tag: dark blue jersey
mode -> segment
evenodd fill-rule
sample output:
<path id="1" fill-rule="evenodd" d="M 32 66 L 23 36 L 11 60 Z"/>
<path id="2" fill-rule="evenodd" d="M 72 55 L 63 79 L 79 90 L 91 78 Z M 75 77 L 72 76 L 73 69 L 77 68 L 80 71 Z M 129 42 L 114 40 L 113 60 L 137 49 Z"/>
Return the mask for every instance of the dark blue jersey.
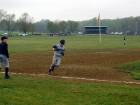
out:
<path id="1" fill-rule="evenodd" d="M 2 42 L 0 45 L 0 54 L 3 55 L 4 55 L 8 58 L 9 58 L 8 45 L 7 43 Z"/>

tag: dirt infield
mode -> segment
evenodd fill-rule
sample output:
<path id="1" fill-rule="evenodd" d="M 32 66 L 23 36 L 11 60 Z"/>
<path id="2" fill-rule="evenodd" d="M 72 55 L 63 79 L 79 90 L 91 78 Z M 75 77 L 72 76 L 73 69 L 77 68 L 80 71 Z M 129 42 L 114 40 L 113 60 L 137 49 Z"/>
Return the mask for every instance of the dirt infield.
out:
<path id="1" fill-rule="evenodd" d="M 54 73 L 54 75 L 75 77 L 88 78 L 100 79 L 107 80 L 115 80 L 128 81 L 132 80 L 131 76 L 130 76 L 126 73 L 123 72 L 117 68 L 118 65 L 132 61 L 140 60 L 140 49 L 134 49 L 132 50 L 101 50 L 87 51 L 89 50 L 83 51 L 79 51 L 75 52 L 71 51 L 67 51 L 62 63 L 61 67 Z M 48 71 L 48 69 L 51 63 L 52 56 L 52 52 L 41 52 L 39 53 L 18 54 L 15 54 L 11 56 L 11 70 L 12 72 L 21 73 L 31 73 L 40 74 L 47 73 Z"/>

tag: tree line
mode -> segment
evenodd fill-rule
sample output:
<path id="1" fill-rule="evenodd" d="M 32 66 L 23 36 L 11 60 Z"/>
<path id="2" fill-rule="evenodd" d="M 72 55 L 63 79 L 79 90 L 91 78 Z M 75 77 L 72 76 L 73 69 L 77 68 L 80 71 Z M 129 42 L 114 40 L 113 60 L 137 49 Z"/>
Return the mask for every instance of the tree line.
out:
<path id="1" fill-rule="evenodd" d="M 136 17 L 129 17 L 125 18 L 111 19 L 102 19 L 101 21 L 101 25 L 104 26 L 108 26 L 108 33 L 117 32 L 122 32 L 124 34 L 128 34 L 133 35 L 140 34 L 140 16 Z M 79 22 L 79 24 L 82 31 L 82 27 L 86 25 L 92 26 L 93 24 L 93 26 L 97 25 L 97 21 L 96 23 L 97 19 L 95 18 L 93 18 L 93 19 L 85 21 L 83 21 Z"/>
<path id="2" fill-rule="evenodd" d="M 0 9 L 0 31 L 6 32 L 8 33 L 15 32 L 30 33 L 32 34 L 37 33 L 56 33 L 66 34 L 82 32 L 84 31 L 84 26 L 97 26 L 97 19 L 95 18 L 89 20 L 83 21 L 57 21 L 43 20 L 43 19 L 39 21 L 34 21 L 34 18 L 27 13 L 24 13 L 17 19 L 15 14 L 9 14 L 5 11 L 2 9 Z M 140 34 L 140 17 L 126 17 L 128 18 L 112 19 L 102 19 L 101 21 L 101 25 L 104 26 L 108 26 L 108 33 L 117 32 L 121 32 L 124 34 L 132 34 L 130 35 Z"/>
<path id="3" fill-rule="evenodd" d="M 23 13 L 21 17 L 20 18 L 16 20 L 16 15 L 14 14 L 9 14 L 5 11 L 1 9 L 0 10 L 0 31 L 4 31 L 9 33 L 12 32 L 16 32 L 16 31 L 25 33 L 29 32 L 33 32 L 34 25 L 33 20 L 33 18 L 28 15 L 30 14 L 26 13 Z"/>

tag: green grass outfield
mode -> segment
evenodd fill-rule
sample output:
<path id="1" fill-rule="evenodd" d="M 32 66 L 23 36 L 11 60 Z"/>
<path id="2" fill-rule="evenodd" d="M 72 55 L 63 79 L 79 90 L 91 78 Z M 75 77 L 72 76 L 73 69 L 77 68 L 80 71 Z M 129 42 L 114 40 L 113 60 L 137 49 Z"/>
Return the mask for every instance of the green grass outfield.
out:
<path id="1" fill-rule="evenodd" d="M 74 82 L 62 80 L 58 80 L 44 77 L 37 77 L 19 76 L 15 76 L 10 80 L 6 80 L 0 79 L 0 105 L 140 105 L 140 88 L 136 86 L 131 86 L 118 84 L 100 83 L 94 83 L 78 82 Z"/>
<path id="2" fill-rule="evenodd" d="M 68 37 L 64 37 L 67 42 L 66 45 L 67 50 L 74 50 L 72 51 L 79 50 L 84 50 L 89 49 L 87 50 L 98 49 L 115 49 L 132 48 L 140 48 L 140 36 L 128 36 L 127 39 L 127 46 L 125 46 L 123 45 L 124 41 L 123 40 L 123 36 L 102 36 L 102 43 L 99 43 L 99 36 L 70 36 Z M 63 37 L 52 37 L 40 36 L 34 36 L 29 37 L 14 37 L 10 38 L 10 52 L 15 53 L 30 52 L 34 52 L 47 51 L 51 49 L 52 45 L 59 42 L 59 40 L 63 38 Z"/>
<path id="3" fill-rule="evenodd" d="M 12 76 L 12 79 L 8 80 L 3 80 L 2 75 L 0 75 L 0 105 L 140 105 L 140 87 L 138 86 L 130 86 L 123 84 L 96 83 L 76 82 L 61 80 L 52 79 L 47 77 L 42 77 L 20 76 L 15 76 L 17 75 Z M 99 41 L 99 37 L 97 36 L 70 36 L 65 38 L 67 42 L 66 47 L 67 52 L 68 51 L 78 51 L 83 50 L 106 49 L 125 49 L 140 48 L 140 36 L 129 36 L 127 37 L 128 43 L 126 47 L 123 46 L 123 36 L 103 36 L 102 38 L 102 42 L 100 45 Z M 10 52 L 12 54 L 23 53 L 42 52 L 46 52 L 52 49 L 52 45 L 58 42 L 61 38 L 59 37 L 47 37 L 43 36 L 39 37 L 40 36 L 37 36 L 33 37 L 14 37 L 10 38 L 9 42 Z"/>

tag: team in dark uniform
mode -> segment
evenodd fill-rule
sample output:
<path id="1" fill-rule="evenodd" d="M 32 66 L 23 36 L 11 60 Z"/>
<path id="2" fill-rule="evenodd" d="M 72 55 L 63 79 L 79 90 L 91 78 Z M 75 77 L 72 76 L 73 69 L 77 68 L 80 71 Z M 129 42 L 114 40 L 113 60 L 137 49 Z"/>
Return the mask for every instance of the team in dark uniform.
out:
<path id="1" fill-rule="evenodd" d="M 0 50 L 0 63 L 2 68 L 5 72 L 4 78 L 7 79 L 11 78 L 10 77 L 8 73 L 9 73 L 9 58 L 8 45 L 7 40 L 9 39 L 5 36 L 3 36 L 2 38 L 1 36 Z"/>

